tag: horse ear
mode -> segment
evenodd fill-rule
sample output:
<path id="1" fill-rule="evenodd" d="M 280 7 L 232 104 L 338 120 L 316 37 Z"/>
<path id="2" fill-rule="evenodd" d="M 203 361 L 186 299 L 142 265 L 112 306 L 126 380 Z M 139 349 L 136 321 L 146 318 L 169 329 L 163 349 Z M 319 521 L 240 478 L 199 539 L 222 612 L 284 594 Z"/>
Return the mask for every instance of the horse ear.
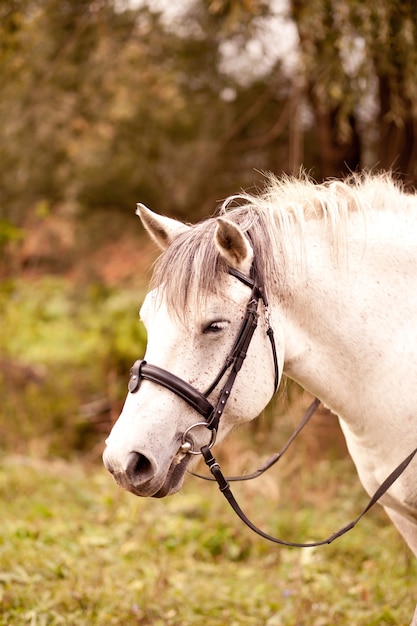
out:
<path id="1" fill-rule="evenodd" d="M 248 240 L 239 226 L 225 218 L 218 217 L 215 234 L 215 243 L 220 253 L 229 265 L 246 273 L 249 273 L 253 258 L 253 250 Z"/>
<path id="2" fill-rule="evenodd" d="M 150 235 L 151 237 L 162 250 L 165 250 L 172 242 L 175 237 L 189 229 L 190 227 L 174 219 L 164 216 L 159 215 L 153 212 L 144 205 L 138 202 L 136 213 L 140 218 L 143 225 Z"/>

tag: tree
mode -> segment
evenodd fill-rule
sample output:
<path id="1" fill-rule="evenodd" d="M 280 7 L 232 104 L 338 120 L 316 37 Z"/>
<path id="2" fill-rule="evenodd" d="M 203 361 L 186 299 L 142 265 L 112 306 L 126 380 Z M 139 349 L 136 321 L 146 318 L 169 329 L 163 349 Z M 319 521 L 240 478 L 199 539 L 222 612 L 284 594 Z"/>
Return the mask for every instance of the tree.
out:
<path id="1" fill-rule="evenodd" d="M 344 23 L 338 12 L 342 4 L 335 2 L 336 12 L 331 0 L 313 0 L 309 3 L 302 0 L 292 0 L 292 15 L 297 25 L 300 43 L 301 66 L 307 99 L 313 112 L 316 136 L 318 173 L 321 178 L 337 177 L 355 170 L 360 166 L 361 154 L 359 131 L 355 111 L 358 104 L 356 100 L 357 91 L 354 84 L 354 77 L 348 74 L 345 61 L 346 57 Z"/>
<path id="2" fill-rule="evenodd" d="M 376 159 L 380 166 L 386 169 L 393 167 L 400 173 L 405 181 L 413 184 L 417 184 L 417 4 L 412 0 L 392 0 L 386 4 L 374 1 L 370 3 L 355 2 L 352 7 L 352 22 L 357 27 L 363 38 L 369 64 L 373 69 L 377 82 L 377 99 L 379 107 L 377 118 L 378 138 L 376 152 Z"/>
<path id="3" fill-rule="evenodd" d="M 47 212 L 61 206 L 74 210 L 133 207 L 139 199 L 167 213 L 197 218 L 212 212 L 218 200 L 242 186 L 252 184 L 254 169 L 275 169 L 284 155 L 281 139 L 287 108 L 279 80 L 257 81 L 245 86 L 221 70 L 220 38 L 214 22 L 198 2 L 183 19 L 180 33 L 166 25 L 161 15 L 144 6 L 138 9 L 124 8 L 112 1 L 9 0 L 1 6 L 5 17 L 0 26 L 3 53 L 0 62 L 2 96 L 0 108 L 3 123 L 0 129 L 0 152 L 2 159 L 0 178 L 0 204 L 3 215 L 18 224 L 39 205 Z"/>
<path id="4" fill-rule="evenodd" d="M 412 0 L 368 0 L 289 0 L 290 16 L 297 28 L 299 41 L 297 50 L 289 50 L 288 53 L 298 55 L 299 63 L 293 79 L 294 88 L 291 92 L 298 97 L 298 105 L 292 108 L 294 116 L 306 106 L 312 113 L 315 150 L 304 153 L 303 163 L 319 178 L 342 175 L 363 167 L 393 169 L 407 182 L 416 184 L 417 180 L 417 4 Z M 261 20 L 272 19 L 277 12 L 285 13 L 285 2 L 279 3 L 268 0 L 206 0 L 206 4 L 229 37 L 253 38 Z M 293 119 L 292 124 L 299 128 L 300 120 Z M 263 81 L 275 79 L 272 74 Z"/>
<path id="5" fill-rule="evenodd" d="M 194 0 L 178 21 L 171 24 L 152 8 L 154 3 L 137 8 L 111 0 L 4 0 L 0 5 L 0 161 L 0 209 L 3 217 L 18 224 L 39 205 L 46 211 L 62 207 L 73 211 L 131 207 L 140 200 L 166 213 L 194 219 L 209 214 L 223 197 L 262 178 L 256 171 L 295 172 L 302 164 L 318 178 L 338 176 L 361 167 L 395 167 L 408 182 L 416 182 L 417 58 L 417 5 L 410 0 L 368 0 L 292 0 L 285 10 L 271 0 Z M 281 54 L 296 60 L 290 72 L 278 55 L 251 64 L 247 53 L 254 41 L 261 41 L 267 24 L 278 16 L 297 27 L 298 43 Z M 224 63 L 228 49 L 229 67 Z"/>
<path id="6" fill-rule="evenodd" d="M 416 86 L 417 66 L 417 6 L 413 0 L 391 0 L 387 2 L 351 0 L 338 1 L 332 0 L 292 0 L 292 13 L 298 28 L 309 101 L 314 112 L 321 155 L 323 176 L 338 174 L 336 170 L 353 169 L 366 165 L 389 169 L 394 168 L 405 181 L 417 181 L 416 156 L 417 90 Z M 367 162 L 363 143 L 371 139 L 373 128 L 376 132 L 376 140 Z M 373 116 L 363 110 L 373 106 Z M 366 114 L 368 129 L 362 122 Z M 339 148 L 332 156 L 332 149 Z M 342 168 L 342 158 L 346 165 Z"/>

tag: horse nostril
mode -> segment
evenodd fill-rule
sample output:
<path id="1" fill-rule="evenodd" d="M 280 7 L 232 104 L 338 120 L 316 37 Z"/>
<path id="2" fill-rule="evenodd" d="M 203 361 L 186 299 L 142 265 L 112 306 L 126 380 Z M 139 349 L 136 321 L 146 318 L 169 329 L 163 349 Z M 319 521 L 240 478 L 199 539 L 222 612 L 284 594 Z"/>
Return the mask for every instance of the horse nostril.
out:
<path id="1" fill-rule="evenodd" d="M 135 451 L 129 453 L 125 470 L 126 475 L 131 482 L 131 483 L 136 485 L 141 484 L 151 479 L 155 473 L 153 464 L 145 455 Z"/>

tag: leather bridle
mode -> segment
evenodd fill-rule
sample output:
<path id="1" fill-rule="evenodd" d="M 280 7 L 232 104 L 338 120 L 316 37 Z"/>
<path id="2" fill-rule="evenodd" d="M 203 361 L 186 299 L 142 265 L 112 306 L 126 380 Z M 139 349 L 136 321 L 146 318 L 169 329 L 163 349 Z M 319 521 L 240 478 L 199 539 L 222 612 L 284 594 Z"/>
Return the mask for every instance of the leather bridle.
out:
<path id="1" fill-rule="evenodd" d="M 192 442 L 187 437 L 188 433 L 197 426 L 203 425 L 212 431 L 210 448 L 214 443 L 220 420 L 232 391 L 233 385 L 246 357 L 249 346 L 258 323 L 258 311 L 259 301 L 263 303 L 267 328 L 266 332 L 270 341 L 274 365 L 274 396 L 279 384 L 279 371 L 274 334 L 269 322 L 269 311 L 267 299 L 263 287 L 258 282 L 255 268 L 253 264 L 249 277 L 236 269 L 229 267 L 228 273 L 250 288 L 251 294 L 246 306 L 245 313 L 235 341 L 221 369 L 206 391 L 202 393 L 193 386 L 165 369 L 149 364 L 144 360 L 137 360 L 131 369 L 128 388 L 131 393 L 138 391 L 142 379 L 151 381 L 168 389 L 180 397 L 204 418 L 205 422 L 199 422 L 189 427 L 182 437 L 183 451 L 193 454 L 202 454 L 192 449 Z M 225 383 L 221 390 L 216 405 L 212 404 L 208 399 L 228 371 L 229 372 Z"/>
<path id="2" fill-rule="evenodd" d="M 279 383 L 279 371 L 274 334 L 269 322 L 269 308 L 263 285 L 259 284 L 255 263 L 251 266 L 250 277 L 231 267 L 228 268 L 228 273 L 250 288 L 251 293 L 240 328 L 232 348 L 217 376 L 206 391 L 202 393 L 190 384 L 165 369 L 149 364 L 144 360 L 137 360 L 131 368 L 128 389 L 130 393 L 136 393 L 144 379 L 160 385 L 171 391 L 181 398 L 205 419 L 189 426 L 182 436 L 180 451 L 185 454 L 202 455 L 214 478 L 206 477 L 198 474 L 194 475 L 207 480 L 215 480 L 224 496 L 240 519 L 255 533 L 271 542 L 290 547 L 313 547 L 329 544 L 353 528 L 357 523 L 376 503 L 405 470 L 417 453 L 417 448 L 396 467 L 375 492 L 362 512 L 352 521 L 326 539 L 314 542 L 300 543 L 278 539 L 264 532 L 250 521 L 240 507 L 231 491 L 230 481 L 250 480 L 259 476 L 276 463 L 283 455 L 296 437 L 309 420 L 321 402 L 316 398 L 306 412 L 301 422 L 289 440 L 279 452 L 274 454 L 256 471 L 249 475 L 233 477 L 225 477 L 210 450 L 215 442 L 220 420 L 232 391 L 233 385 L 246 357 L 249 346 L 258 323 L 258 313 L 259 301 L 263 302 L 267 330 L 273 357 L 275 378 L 273 396 L 277 390 Z M 203 425 L 211 431 L 211 441 L 199 450 L 194 449 L 192 440 L 189 436 L 190 430 Z M 225 383 L 221 390 L 216 405 L 211 404 L 208 398 L 224 377 L 230 369 Z"/>

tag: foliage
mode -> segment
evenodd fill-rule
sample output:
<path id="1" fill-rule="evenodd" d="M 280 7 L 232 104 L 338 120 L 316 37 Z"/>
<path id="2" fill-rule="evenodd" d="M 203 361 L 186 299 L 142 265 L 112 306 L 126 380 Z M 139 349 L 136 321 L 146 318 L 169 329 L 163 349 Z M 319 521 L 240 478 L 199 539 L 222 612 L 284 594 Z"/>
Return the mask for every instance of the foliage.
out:
<path id="1" fill-rule="evenodd" d="M 291 626 L 407 624 L 412 614 L 412 582 L 416 565 L 381 512 L 373 512 L 349 536 L 327 548 L 302 552 L 268 546 L 247 532 L 213 496 L 213 486 L 190 483 L 183 494 L 163 502 L 138 500 L 118 490 L 101 468 L 80 465 L 80 455 L 97 461 L 104 438 L 124 399 L 128 368 L 143 352 L 146 339 L 136 316 L 142 292 L 106 286 L 87 275 L 85 255 L 106 238 L 118 238 L 113 220 L 103 218 L 103 210 L 131 208 L 139 199 L 161 211 L 194 221 L 212 212 L 220 198 L 255 183 L 256 170 L 294 171 L 301 162 L 323 177 L 365 165 L 398 166 L 408 180 L 416 182 L 416 5 L 412 1 L 292 0 L 290 16 L 268 0 L 194 0 L 172 24 L 148 1 L 135 8 L 121 0 L 3 0 L 0 4 L 0 252 L 9 254 L 0 285 L 0 437 L 2 454 L 20 453 L 25 457 L 1 457 L 0 492 L 4 504 L 0 540 L 0 624 L 90 626 L 108 624 L 180 626 L 185 624 Z M 365 496 L 352 475 L 350 461 L 312 464 L 316 450 L 301 448 L 281 480 L 266 478 L 268 501 L 258 499 L 256 486 L 237 487 L 255 520 L 268 530 L 290 538 L 325 536 L 355 516 Z M 300 41 L 285 56 L 293 56 L 292 73 L 277 59 L 243 73 L 225 70 L 224 55 L 241 60 L 276 15 L 295 22 Z M 55 276 L 33 277 L 31 259 L 19 258 L 21 243 L 57 215 L 63 218 L 58 228 L 78 220 L 77 244 L 64 263 L 51 236 L 49 263 L 56 262 Z M 59 276 L 77 256 L 86 275 L 80 283 Z M 77 466 L 44 459 L 63 456 L 77 459 Z M 29 270 L 27 278 L 16 278 L 16 268 Z M 254 431 L 247 458 L 255 458 Z"/>
<path id="2" fill-rule="evenodd" d="M 303 74 L 309 99 L 319 127 L 327 113 L 327 123 L 318 128 L 322 142 L 320 153 L 323 161 L 327 161 L 327 169 L 337 162 L 337 147 L 339 147 L 339 158 L 345 158 L 349 169 L 367 165 L 389 169 L 393 167 L 409 182 L 415 182 L 417 175 L 415 164 L 416 141 L 414 127 L 417 116 L 417 95 L 415 81 L 417 73 L 417 15 L 415 2 L 392 0 L 383 3 L 373 0 L 365 3 L 360 0 L 346 0 L 340 3 L 329 0 L 291 0 L 292 13 L 298 27 Z M 360 138 L 362 142 L 361 155 L 351 149 Z M 353 161 L 349 162 L 349 154 Z"/>
<path id="3" fill-rule="evenodd" d="M 318 626 L 354 624 L 358 626 L 406 626 L 414 609 L 416 564 L 410 560 L 406 548 L 381 511 L 372 512 L 351 533 L 330 546 L 308 551 L 289 549 L 267 544 L 245 529 L 231 513 L 215 487 L 190 480 L 182 493 L 164 500 L 142 500 L 120 491 L 103 469 L 5 457 L 0 464 L 0 493 L 4 505 L 0 535 L 0 625 L 101 626 L 105 625 L 180 626 L 205 623 L 209 626 L 257 624 L 264 626 Z M 279 498 L 270 495 L 265 499 L 255 495 L 254 487 L 243 486 L 238 490 L 247 510 L 266 528 L 283 536 L 311 537 L 323 535 L 355 515 L 365 496 L 354 478 L 348 461 L 335 463 L 331 474 L 327 464 L 288 475 L 285 480 L 273 479 L 280 490 Z M 317 484 L 326 484 L 327 498 L 322 492 L 314 504 L 309 498 Z"/>
<path id="4" fill-rule="evenodd" d="M 362 166 L 396 167 L 411 181 L 416 179 L 414 125 L 417 112 L 415 78 L 417 67 L 415 2 L 376 2 L 316 0 L 293 0 L 289 13 L 273 1 L 193 0 L 171 24 L 151 1 L 136 7 L 114 0 L 61 2 L 57 0 L 5 0 L 0 6 L 0 115 L 3 122 L 0 128 L 0 209 L 2 218 L 20 226 L 40 203 L 72 212 L 132 206 L 140 199 L 164 212 L 195 220 L 213 211 L 219 199 L 257 181 L 255 170 L 296 171 L 302 163 L 320 176 L 335 175 Z M 280 53 L 283 60 L 293 57 L 291 70 L 281 64 L 278 46 L 269 45 L 273 60 L 261 55 L 260 62 L 251 63 L 249 50 L 262 46 L 269 21 L 279 19 L 277 29 L 295 22 L 299 37 L 298 45 Z"/>
<path id="5" fill-rule="evenodd" d="M 0 58 L 1 116 L 4 121 L 0 130 L 0 154 L 2 165 L 0 176 L 0 206 L 5 218 L 20 223 L 37 203 L 47 201 L 52 208 L 64 203 L 68 211 L 134 206 L 139 199 L 166 212 L 206 214 L 226 191 L 230 192 L 243 182 L 242 174 L 233 174 L 231 163 L 238 155 L 223 154 L 233 137 L 262 114 L 264 126 L 271 117 L 264 108 L 246 119 L 248 102 L 265 90 L 265 85 L 256 85 L 246 90 L 219 70 L 219 42 L 215 31 L 208 25 L 203 11 L 191 12 L 185 19 L 180 34 L 165 26 L 159 14 L 144 6 L 134 10 L 112 1 L 94 2 L 78 0 L 69 4 L 50 0 L 17 2 L 6 0 L 2 10 L 5 19 L 0 24 L 2 54 Z M 261 152 L 251 162 L 249 184 L 253 182 L 253 168 L 270 169 L 270 156 Z M 199 208 L 203 195 L 208 195 L 209 208 Z M 268 87 L 279 102 L 279 89 Z M 221 180 L 211 189 L 217 175 Z M 224 98 L 225 89 L 232 97 Z M 239 158 L 236 170 L 243 165 Z"/>
<path id="6" fill-rule="evenodd" d="M 32 454 L 70 456 L 77 450 L 94 449 L 94 441 L 103 439 L 103 433 L 95 431 L 94 416 L 83 415 L 83 406 L 101 399 L 108 422 L 119 411 L 126 389 L 126 374 L 134 360 L 143 354 L 146 338 L 137 316 L 141 296 L 132 292 L 105 288 L 101 285 L 75 286 L 59 278 L 46 278 L 33 283 L 14 281 L 3 284 L 0 299 L 2 318 L 0 329 L 0 388 L 2 399 L 0 414 L 1 448 L 5 450 Z"/>
<path id="7" fill-rule="evenodd" d="M 298 164 L 313 165 L 316 177 L 338 177 L 358 168 L 394 168 L 404 180 L 412 184 L 417 180 L 416 161 L 417 142 L 415 128 L 417 98 L 415 77 L 417 73 L 417 27 L 416 3 L 412 0 L 390 0 L 385 2 L 354 0 L 291 0 L 287 14 L 286 3 L 263 0 L 241 2 L 237 0 L 204 0 L 210 12 L 227 39 L 240 42 L 239 52 L 244 55 L 246 46 L 254 39 L 259 43 L 265 40 L 266 25 L 275 19 L 277 43 L 287 35 L 290 22 L 296 25 L 299 40 L 280 55 L 293 58 L 292 75 L 287 84 L 289 99 L 293 106 L 287 125 L 289 134 L 281 137 L 298 158 Z M 306 134 L 307 111 L 314 121 L 315 143 L 311 134 Z M 277 76 L 273 66 L 265 78 L 268 83 L 275 77 L 283 84 L 283 76 Z"/>
<path id="8" fill-rule="evenodd" d="M 24 233 L 23 229 L 17 227 L 12 224 L 8 221 L 4 220 L 0 220 L 0 250 L 2 251 L 11 242 L 21 241 L 24 237 Z"/>
<path id="9" fill-rule="evenodd" d="M 109 361 L 126 366 L 138 352 L 143 351 L 145 339 L 143 327 L 139 323 L 137 313 L 141 296 L 130 291 L 117 290 L 100 285 L 87 285 L 83 289 L 60 278 L 46 277 L 33 283 L 17 280 L 3 285 L 3 289 L 0 293 L 2 314 L 2 323 L 0 341 L 1 348 L 21 361 L 40 364 L 52 367 L 60 363 L 63 367 L 85 365 L 90 361 L 93 351 L 96 361 Z"/>

